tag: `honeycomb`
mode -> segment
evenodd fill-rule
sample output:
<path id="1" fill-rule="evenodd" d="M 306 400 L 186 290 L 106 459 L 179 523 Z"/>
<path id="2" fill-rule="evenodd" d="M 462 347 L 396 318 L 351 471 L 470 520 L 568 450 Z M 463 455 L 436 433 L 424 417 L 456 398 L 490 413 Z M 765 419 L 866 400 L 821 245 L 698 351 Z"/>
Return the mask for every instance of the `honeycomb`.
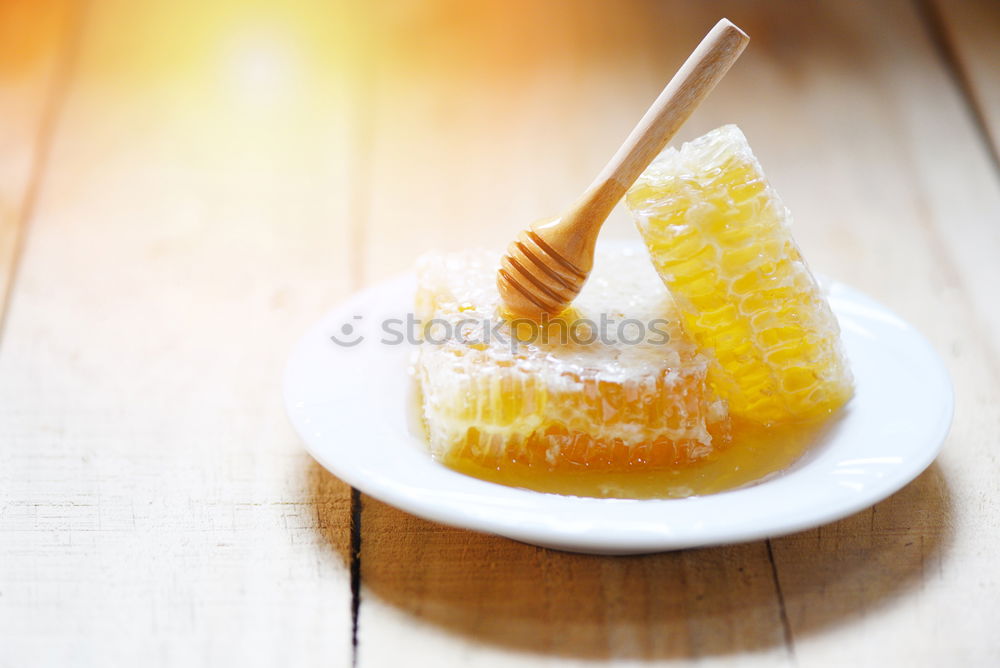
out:
<path id="1" fill-rule="evenodd" d="M 685 329 L 712 361 L 708 379 L 716 392 L 728 402 L 730 413 L 766 425 L 819 418 L 838 410 L 852 395 L 852 378 L 839 341 L 839 326 L 792 238 L 790 214 L 766 179 L 741 130 L 728 124 L 676 149 L 668 148 L 657 158 L 625 196 L 658 273 L 674 299 Z"/>
<path id="2" fill-rule="evenodd" d="M 703 459 L 724 442 L 728 421 L 724 405 L 707 387 L 708 360 L 681 331 L 672 300 L 639 248 L 598 251 L 594 272 L 572 309 L 542 326 L 503 319 L 495 283 L 499 255 L 482 251 L 425 255 L 418 263 L 417 318 L 424 324 L 424 341 L 418 348 L 415 370 L 421 393 L 422 410 L 431 451 L 437 458 L 453 464 L 464 461 L 492 469 L 513 465 L 545 471 L 623 471 L 675 466 Z M 644 334 L 641 338 L 637 323 L 643 323 Z"/>

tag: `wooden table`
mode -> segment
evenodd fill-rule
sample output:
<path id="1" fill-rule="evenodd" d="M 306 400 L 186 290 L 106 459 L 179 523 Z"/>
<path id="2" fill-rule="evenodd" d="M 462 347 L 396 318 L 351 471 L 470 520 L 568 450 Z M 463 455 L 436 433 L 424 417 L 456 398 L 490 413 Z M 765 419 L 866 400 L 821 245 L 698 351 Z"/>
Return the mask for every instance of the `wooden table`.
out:
<path id="1" fill-rule="evenodd" d="M 108 665 L 562 665 L 602 659 L 779 665 L 1000 665 L 1000 468 L 1000 160 L 1000 6 L 990 2 L 665 3 L 585 1 L 202 3 L 191 0 L 9 0 L 0 5 L 0 295 L 4 295 L 0 364 L 0 666 Z M 361 286 L 408 268 L 421 249 L 503 244 L 523 223 L 560 209 L 585 186 L 699 37 L 723 14 L 745 28 L 754 39 L 742 60 L 683 131 L 684 140 L 725 122 L 740 123 L 797 219 L 796 235 L 815 270 L 847 280 L 890 306 L 925 332 L 950 365 L 958 398 L 955 424 L 940 459 L 914 483 L 883 503 L 833 525 L 764 542 L 630 558 L 601 558 L 560 553 L 424 522 L 353 491 L 308 458 L 283 414 L 278 381 L 288 349 L 307 324 Z M 605 229 L 610 237 L 636 234 L 620 210 Z"/>

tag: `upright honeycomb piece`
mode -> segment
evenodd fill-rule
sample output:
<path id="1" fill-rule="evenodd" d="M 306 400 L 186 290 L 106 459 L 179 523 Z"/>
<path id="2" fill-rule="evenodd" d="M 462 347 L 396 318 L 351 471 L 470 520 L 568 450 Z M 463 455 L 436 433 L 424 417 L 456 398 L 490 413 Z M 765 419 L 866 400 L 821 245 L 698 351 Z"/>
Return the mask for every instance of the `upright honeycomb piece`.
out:
<path id="1" fill-rule="evenodd" d="M 627 202 L 659 273 L 680 309 L 685 329 L 715 361 L 710 371 L 710 382 L 728 403 L 731 414 L 767 425 L 826 416 L 844 404 L 852 394 L 852 380 L 839 340 L 839 327 L 790 234 L 791 215 L 768 183 L 741 130 L 728 124 L 680 147 L 665 150 L 627 193 Z"/>

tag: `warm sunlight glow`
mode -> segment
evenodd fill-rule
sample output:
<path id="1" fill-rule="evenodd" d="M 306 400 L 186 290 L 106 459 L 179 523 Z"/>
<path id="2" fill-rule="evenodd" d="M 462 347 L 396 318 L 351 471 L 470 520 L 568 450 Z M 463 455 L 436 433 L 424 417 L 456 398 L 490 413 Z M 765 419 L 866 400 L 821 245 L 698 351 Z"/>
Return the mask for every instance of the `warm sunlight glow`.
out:
<path id="1" fill-rule="evenodd" d="M 301 73 L 301 64 L 289 41 L 280 39 L 282 35 L 260 34 L 241 35 L 232 42 L 225 55 L 224 74 L 226 84 L 240 103 L 262 107 L 271 107 L 287 101 L 296 94 Z"/>

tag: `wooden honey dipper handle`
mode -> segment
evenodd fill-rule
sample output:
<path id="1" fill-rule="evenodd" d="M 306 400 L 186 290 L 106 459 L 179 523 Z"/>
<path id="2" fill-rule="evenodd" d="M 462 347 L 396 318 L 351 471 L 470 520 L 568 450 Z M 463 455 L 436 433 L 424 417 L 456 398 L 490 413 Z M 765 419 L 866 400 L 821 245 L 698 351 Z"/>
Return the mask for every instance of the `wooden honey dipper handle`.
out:
<path id="1" fill-rule="evenodd" d="M 627 190 L 673 137 L 695 109 L 713 89 L 739 57 L 750 39 L 745 33 L 727 19 L 722 19 L 712 29 L 688 58 L 653 103 L 622 145 L 576 204 L 562 218 L 575 220 L 577 224 L 593 225 L 598 229 Z"/>
<path id="2" fill-rule="evenodd" d="M 680 127 L 736 61 L 749 41 L 749 37 L 729 20 L 722 19 L 713 28 L 689 57 L 656 99 L 622 145 L 578 201 L 559 218 L 538 224 L 523 232 L 509 248 L 498 274 L 498 287 L 508 315 L 538 319 L 544 312 L 553 315 L 563 310 L 577 296 L 592 268 L 595 245 L 601 227 L 613 208 L 643 171 L 663 149 Z"/>

